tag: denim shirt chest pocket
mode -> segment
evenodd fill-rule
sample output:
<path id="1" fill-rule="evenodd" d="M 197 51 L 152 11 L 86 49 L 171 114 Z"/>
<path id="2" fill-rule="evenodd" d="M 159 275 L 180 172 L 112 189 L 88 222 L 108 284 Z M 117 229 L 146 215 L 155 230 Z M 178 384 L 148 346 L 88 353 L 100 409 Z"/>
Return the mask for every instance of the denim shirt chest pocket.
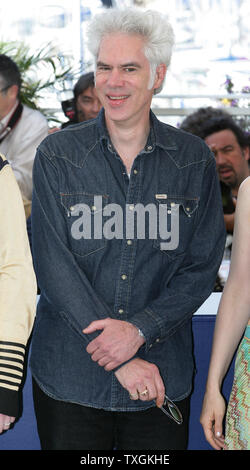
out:
<path id="1" fill-rule="evenodd" d="M 165 255 L 173 259 L 185 254 L 195 226 L 195 222 L 198 211 L 199 202 L 199 198 L 197 197 L 174 196 L 165 194 L 156 194 L 155 197 L 158 204 L 158 236 L 156 240 L 154 240 L 153 246 L 161 251 Z"/>
<path id="2" fill-rule="evenodd" d="M 79 193 L 61 194 L 60 197 L 63 208 L 68 229 L 69 244 L 73 253 L 80 256 L 87 256 L 97 252 L 98 251 L 104 249 L 107 241 L 103 235 L 103 211 L 108 202 L 108 195 L 91 194 L 83 192 L 84 193 Z"/>

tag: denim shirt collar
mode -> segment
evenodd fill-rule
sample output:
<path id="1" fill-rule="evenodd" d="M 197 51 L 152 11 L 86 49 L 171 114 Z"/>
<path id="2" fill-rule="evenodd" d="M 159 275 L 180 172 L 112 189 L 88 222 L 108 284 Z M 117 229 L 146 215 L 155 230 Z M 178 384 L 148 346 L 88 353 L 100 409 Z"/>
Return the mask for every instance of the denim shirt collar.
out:
<path id="1" fill-rule="evenodd" d="M 150 109 L 150 131 L 148 137 L 147 142 L 144 149 L 141 153 L 145 153 L 145 154 L 153 152 L 157 146 L 162 148 L 166 150 L 177 150 L 177 146 L 175 141 L 172 135 L 168 132 L 166 126 L 163 131 L 161 123 L 157 118 L 154 113 Z M 105 145 L 111 151 L 115 152 L 106 126 L 105 119 L 105 112 L 103 108 L 102 108 L 97 118 L 97 125 L 99 132 L 99 139 L 102 146 Z"/>

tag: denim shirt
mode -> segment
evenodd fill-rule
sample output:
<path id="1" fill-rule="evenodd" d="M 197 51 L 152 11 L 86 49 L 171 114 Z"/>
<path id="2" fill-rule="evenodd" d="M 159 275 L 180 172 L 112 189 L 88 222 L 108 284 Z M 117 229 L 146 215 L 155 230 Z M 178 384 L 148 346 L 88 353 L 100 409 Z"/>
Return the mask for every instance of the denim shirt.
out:
<path id="1" fill-rule="evenodd" d="M 47 394 L 57 399 L 108 410 L 129 411 L 144 409 L 154 406 L 154 402 L 131 401 L 128 392 L 120 384 L 113 371 L 109 372 L 94 362 L 86 351 L 87 345 L 100 331 L 88 336 L 81 331 L 94 320 L 110 317 L 130 322 L 144 332 L 146 342 L 135 355 L 157 365 L 164 382 L 167 394 L 174 400 L 181 400 L 191 392 L 194 369 L 192 350 L 192 315 L 212 292 L 224 249 L 225 233 L 221 198 L 214 157 L 204 142 L 198 138 L 161 122 L 150 112 L 151 128 L 146 146 L 135 159 L 129 177 L 122 161 L 113 147 L 105 126 L 105 117 L 103 109 L 96 119 L 75 125 L 48 136 L 40 145 L 35 159 L 33 177 L 32 227 L 34 264 L 41 293 L 32 340 L 31 367 L 33 375 L 40 386 Z M 161 207 L 169 217 L 166 221 L 174 225 L 172 216 L 178 208 L 179 237 L 174 246 L 162 244 L 161 233 L 147 228 L 144 236 L 127 234 L 125 225 L 117 215 L 133 212 L 139 203 L 144 207 Z M 111 226 L 115 236 L 108 236 Z"/>

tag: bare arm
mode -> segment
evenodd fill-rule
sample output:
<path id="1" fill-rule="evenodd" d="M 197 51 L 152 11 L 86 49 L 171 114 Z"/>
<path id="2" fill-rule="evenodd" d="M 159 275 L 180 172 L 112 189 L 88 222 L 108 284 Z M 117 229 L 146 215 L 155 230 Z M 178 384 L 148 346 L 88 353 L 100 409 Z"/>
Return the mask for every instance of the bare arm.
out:
<path id="1" fill-rule="evenodd" d="M 222 422 L 225 411 L 225 406 L 220 391 L 223 379 L 227 371 L 232 358 L 248 322 L 250 317 L 250 291 L 249 287 L 250 271 L 250 180 L 248 177 L 241 186 L 239 193 L 236 212 L 232 256 L 229 276 L 222 296 L 217 316 L 211 358 L 203 407 L 201 417 L 201 422 L 207 439 L 213 447 L 217 449 L 222 447 L 223 441 L 219 438 L 222 434 Z"/>

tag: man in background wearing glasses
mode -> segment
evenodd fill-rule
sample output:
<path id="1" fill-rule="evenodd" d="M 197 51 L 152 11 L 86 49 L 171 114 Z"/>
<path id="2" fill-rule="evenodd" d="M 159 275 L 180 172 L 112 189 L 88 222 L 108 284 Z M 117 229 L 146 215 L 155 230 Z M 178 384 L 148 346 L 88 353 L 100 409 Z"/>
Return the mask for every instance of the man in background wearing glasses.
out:
<path id="1" fill-rule="evenodd" d="M 143 449 L 185 449 L 187 445 L 189 405 L 194 367 L 192 352 L 192 315 L 211 293 L 224 249 L 224 223 L 214 157 L 202 140 L 160 122 L 150 110 L 153 94 L 161 90 L 170 59 L 173 42 L 173 31 L 165 17 L 157 12 L 129 9 L 110 9 L 93 20 L 89 33 L 89 45 L 96 62 L 96 90 L 103 107 L 96 119 L 75 125 L 50 136 L 39 146 L 34 165 L 34 186 L 32 223 L 34 263 L 41 292 L 33 338 L 31 365 L 34 382 L 34 401 L 42 449 L 80 450 Z M 137 233 L 133 237 L 124 221 L 136 212 L 139 232 L 147 218 L 143 208 L 156 213 L 160 233 L 155 233 L 149 221 L 144 237 Z M 167 228 L 166 217 L 171 218 L 170 236 L 162 234 Z"/>

